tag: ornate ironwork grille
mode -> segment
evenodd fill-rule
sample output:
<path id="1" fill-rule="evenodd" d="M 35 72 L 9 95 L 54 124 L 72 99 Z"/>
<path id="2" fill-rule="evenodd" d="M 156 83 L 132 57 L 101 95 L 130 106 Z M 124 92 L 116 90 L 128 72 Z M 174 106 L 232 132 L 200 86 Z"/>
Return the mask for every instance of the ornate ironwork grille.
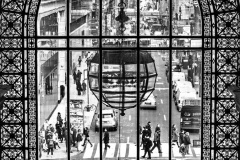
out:
<path id="1" fill-rule="evenodd" d="M 201 0 L 199 2 L 202 13 L 203 47 L 202 45 L 203 55 L 203 71 L 202 78 L 203 82 L 202 121 L 202 155 L 201 159 L 239 159 L 239 114 L 236 110 L 235 103 L 231 94 L 226 89 L 228 85 L 239 85 L 240 65 L 239 67 L 240 55 L 239 51 L 240 45 L 240 19 L 239 15 L 240 11 L 240 0 Z M 0 6 L 0 17 L 1 21 L 0 28 L 0 84 L 9 84 L 15 87 L 5 95 L 6 99 L 1 115 L 0 123 L 1 137 L 0 151 L 1 159 L 38 159 L 37 154 L 37 116 L 37 83 L 36 56 L 37 52 L 36 45 L 36 32 L 36 22 L 40 0 L 2 0 Z"/>

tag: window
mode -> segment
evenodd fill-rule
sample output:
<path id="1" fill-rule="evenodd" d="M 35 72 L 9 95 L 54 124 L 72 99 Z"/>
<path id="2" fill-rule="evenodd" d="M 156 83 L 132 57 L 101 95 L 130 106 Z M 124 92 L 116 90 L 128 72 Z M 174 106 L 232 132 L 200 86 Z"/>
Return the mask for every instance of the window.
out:
<path id="1" fill-rule="evenodd" d="M 122 110 L 113 109 L 116 113 L 116 120 L 111 122 L 113 131 L 109 131 L 111 149 L 116 147 L 118 152 L 114 153 L 113 157 L 133 158 L 142 156 L 141 150 L 135 146 L 134 141 L 139 146 L 139 126 L 149 121 L 155 128 L 156 120 L 160 119 L 161 129 L 165 132 L 164 136 L 171 135 L 171 126 L 174 122 L 174 118 L 182 117 L 179 122 L 187 126 L 192 123 L 184 122 L 191 119 L 195 121 L 196 117 L 187 119 L 183 116 L 174 107 L 184 111 L 191 104 L 198 104 L 185 102 L 178 106 L 172 103 L 172 75 L 176 70 L 171 63 L 166 64 L 167 70 L 162 70 L 165 66 L 161 67 L 161 59 L 172 61 L 175 56 L 182 61 L 182 65 L 176 69 L 187 70 L 187 74 L 193 77 L 186 77 L 194 86 L 204 86 L 199 88 L 202 102 L 201 118 L 202 130 L 200 134 L 200 141 L 193 139 L 192 146 L 201 146 L 198 158 L 220 159 L 232 157 L 239 159 L 236 150 L 238 144 L 238 114 L 233 96 L 226 88 L 230 85 L 239 85 L 238 70 L 238 41 L 239 1 L 213 2 L 204 1 L 196 5 L 196 1 L 178 4 L 173 0 L 161 5 L 165 1 L 134 1 L 125 1 L 126 5 L 124 9 L 126 17 L 131 17 L 124 23 L 125 27 L 120 25 L 125 35 L 120 37 L 121 32 L 114 27 L 109 29 L 109 27 L 120 23 L 111 18 L 119 16 L 120 8 L 114 8 L 118 4 L 113 1 L 85 1 L 69 3 L 62 1 L 51 1 L 45 0 L 40 3 L 36 0 L 29 3 L 2 1 L 1 6 L 1 66 L 1 72 L 0 81 L 1 85 L 10 85 L 12 89 L 2 92 L 4 96 L 3 107 L 1 111 L 1 154 L 3 158 L 9 157 L 13 158 L 26 159 L 36 158 L 41 148 L 36 145 L 41 141 L 35 135 L 41 135 L 40 130 L 52 123 L 52 119 L 58 119 L 58 123 L 63 123 L 67 121 L 66 129 L 69 140 L 71 132 L 75 135 L 77 129 L 83 132 L 83 126 L 90 126 L 89 132 L 93 146 L 89 143 L 86 148 L 89 152 L 92 148 L 96 154 L 84 154 L 82 158 L 102 158 L 111 156 L 109 147 L 103 155 L 99 153 L 105 147 L 101 142 L 105 133 L 101 131 L 103 126 L 108 129 L 108 123 L 104 124 L 100 119 L 99 131 L 95 132 L 91 125 L 87 124 L 86 118 L 90 113 L 110 108 L 101 103 L 110 99 L 115 102 L 120 100 L 129 101 L 129 104 L 123 103 L 117 107 Z M 108 62 L 112 57 L 107 58 L 103 55 L 111 52 L 115 54 L 120 51 L 124 54 L 137 54 L 130 59 L 138 61 L 138 56 L 142 53 L 150 53 L 155 62 L 145 66 L 138 63 L 124 73 L 124 81 L 117 78 L 126 66 L 122 65 L 118 75 L 110 74 L 108 70 L 103 70 L 103 64 L 109 67 Z M 123 109 L 139 102 L 140 97 L 147 100 L 153 94 L 158 108 L 154 110 L 136 108 L 124 110 Z M 177 157 L 174 153 L 175 147 L 171 148 L 171 136 L 168 137 L 166 142 L 162 142 L 162 147 L 169 149 L 158 155 L 153 152 L 152 157 L 159 156 L 170 158 Z M 159 95 L 169 99 L 168 111 L 159 112 L 162 119 L 156 117 L 160 105 L 165 103 Z M 97 19 L 98 26 L 87 31 L 84 37 L 80 36 L 82 31 L 90 26 L 88 19 Z M 159 22 L 162 26 L 160 30 L 150 29 L 156 20 L 155 16 L 158 12 L 161 16 Z M 87 64 L 91 66 L 92 78 L 85 79 L 86 70 L 83 66 Z M 70 159 L 71 156 L 78 156 L 73 147 L 73 153 L 67 152 L 61 158 Z M 83 85 L 79 87 L 79 80 L 73 78 L 74 68 L 80 72 L 77 77 Z M 108 94 L 113 90 L 117 92 L 135 92 L 135 95 L 129 94 Z M 101 79 L 97 79 L 98 73 L 107 72 Z M 165 82 L 161 81 L 163 76 L 162 71 L 170 75 L 165 77 Z M 52 124 L 50 130 L 58 128 L 59 124 Z M 81 99 L 82 94 L 93 96 L 85 99 Z M 142 79 L 132 77 L 137 76 L 153 76 Z M 59 8 L 57 12 L 51 13 L 52 7 Z M 158 77 L 154 79 L 154 70 L 158 71 Z M 139 93 L 144 89 L 148 90 L 145 95 Z M 167 80 L 170 85 L 161 88 Z M 200 58 L 201 62 L 196 64 L 196 57 Z M 61 155 L 54 150 L 55 154 L 52 158 Z M 199 116 L 199 110 L 191 112 Z M 102 82 L 107 79 L 104 90 Z M 196 82 L 196 73 L 201 75 Z M 120 115 L 122 111 L 126 112 L 124 116 Z M 146 87 L 139 89 L 138 85 Z M 201 17 L 192 17 L 196 15 L 201 15 Z M 117 12 L 112 12 L 113 7 Z M 195 8 L 199 8 L 198 14 Z M 132 116 L 134 112 L 138 116 Z M 49 122 L 45 121 L 44 115 Z M 165 119 L 170 122 L 164 123 Z M 38 13 L 38 20 L 35 18 Z M 161 57 L 160 62 L 157 57 Z M 97 62 L 92 66 L 92 62 Z M 96 105 L 92 103 L 96 100 Z M 207 141 L 210 137 L 212 141 Z M 230 151 L 230 155 L 225 153 Z M 50 112 L 45 114 L 43 111 Z M 63 119 L 61 122 L 60 114 Z M 75 129 L 71 130 L 74 125 Z"/>

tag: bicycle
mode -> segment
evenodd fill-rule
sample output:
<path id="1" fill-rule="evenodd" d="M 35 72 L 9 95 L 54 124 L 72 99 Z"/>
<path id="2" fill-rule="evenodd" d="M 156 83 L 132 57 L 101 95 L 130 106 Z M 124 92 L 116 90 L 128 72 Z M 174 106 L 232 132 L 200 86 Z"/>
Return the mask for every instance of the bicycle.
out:
<path id="1" fill-rule="evenodd" d="M 84 107 L 84 111 L 95 111 L 96 109 L 96 105 L 92 104 L 89 104 Z"/>

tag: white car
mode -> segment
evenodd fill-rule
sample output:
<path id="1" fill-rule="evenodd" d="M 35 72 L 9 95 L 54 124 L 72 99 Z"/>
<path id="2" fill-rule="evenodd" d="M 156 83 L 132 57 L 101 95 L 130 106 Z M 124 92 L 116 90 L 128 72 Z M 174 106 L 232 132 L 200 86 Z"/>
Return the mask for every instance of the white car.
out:
<path id="1" fill-rule="evenodd" d="M 151 94 L 148 98 L 148 99 L 144 101 L 140 104 L 140 108 L 146 108 L 149 109 L 147 108 L 155 109 L 156 111 L 157 107 L 156 100 L 153 94 Z"/>
<path id="2" fill-rule="evenodd" d="M 103 109 L 102 112 L 102 128 L 114 129 L 116 131 L 118 127 L 118 121 L 117 116 L 115 110 L 111 109 Z M 95 120 L 95 131 L 99 131 L 100 126 L 99 122 L 100 124 L 99 113 Z"/>

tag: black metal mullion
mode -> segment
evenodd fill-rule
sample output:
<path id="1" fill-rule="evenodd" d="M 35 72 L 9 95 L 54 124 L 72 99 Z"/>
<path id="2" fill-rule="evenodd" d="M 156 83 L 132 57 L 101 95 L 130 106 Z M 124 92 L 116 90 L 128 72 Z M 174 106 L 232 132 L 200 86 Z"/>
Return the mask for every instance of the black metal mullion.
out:
<path id="1" fill-rule="evenodd" d="M 70 22 L 69 18 L 70 14 L 71 14 L 69 10 L 70 10 L 70 1 L 68 0 L 66 0 L 66 11 L 65 15 L 66 19 L 66 34 L 67 38 L 66 42 L 67 52 L 67 131 L 68 135 L 67 133 L 68 138 L 67 147 L 67 157 L 69 160 L 71 159 L 70 156 L 71 156 L 70 153 L 71 144 L 70 139 L 70 117 L 69 112 L 70 114 L 70 108 L 68 107 L 70 96 L 69 80 L 70 66 L 69 68 L 70 64 L 69 66 L 70 59 L 69 55 L 70 41 L 69 37 L 70 35 L 70 27 L 69 29 Z"/>
<path id="2" fill-rule="evenodd" d="M 99 54 L 100 52 L 99 57 L 100 55 L 99 60 L 99 104 L 100 102 L 99 107 L 100 107 L 99 110 L 99 132 L 100 136 L 99 140 L 100 144 L 99 142 L 100 148 L 100 160 L 103 159 L 102 151 L 103 147 L 102 142 L 101 144 L 102 140 L 102 136 L 103 138 L 102 133 L 102 61 L 103 63 L 102 56 L 102 0 L 99 0 L 99 30 L 100 28 L 99 33 Z"/>
<path id="3" fill-rule="evenodd" d="M 170 0 L 169 9 L 170 7 L 169 12 L 169 23 L 170 23 L 169 27 L 170 25 L 169 32 L 170 30 L 169 35 L 169 39 L 170 37 L 169 44 L 170 49 L 169 52 L 169 107 L 170 105 L 169 110 L 169 159 L 171 159 L 172 153 L 171 155 L 172 149 L 172 145 L 171 141 L 172 135 L 171 137 L 172 130 L 172 126 L 171 128 L 172 124 L 172 68 L 171 70 L 172 66 L 172 11 L 173 13 L 172 8 L 172 0 Z"/>
<path id="4" fill-rule="evenodd" d="M 137 0 L 137 29 L 136 28 L 137 34 L 137 125 L 136 123 L 137 127 L 137 159 L 141 159 L 139 158 L 140 156 L 140 152 L 139 148 L 140 144 L 140 131 L 139 133 L 140 129 L 140 49 L 139 51 L 140 45 L 140 37 L 139 39 L 140 33 L 140 28 L 139 30 L 140 22 L 140 2 L 141 1 Z"/>

